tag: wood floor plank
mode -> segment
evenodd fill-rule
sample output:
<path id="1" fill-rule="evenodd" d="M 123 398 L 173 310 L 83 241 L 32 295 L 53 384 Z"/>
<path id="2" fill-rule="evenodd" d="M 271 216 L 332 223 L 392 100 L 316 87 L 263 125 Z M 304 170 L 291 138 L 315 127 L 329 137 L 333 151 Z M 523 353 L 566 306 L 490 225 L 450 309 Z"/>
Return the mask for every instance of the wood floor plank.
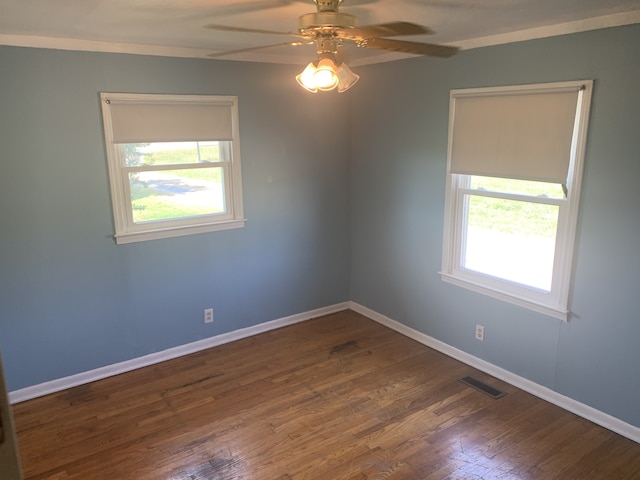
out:
<path id="1" fill-rule="evenodd" d="M 640 445 L 424 346 L 349 310 L 237 341 L 197 353 L 15 405 L 14 412 L 26 480 L 180 480 L 249 479 L 253 480 L 458 479 L 640 479 Z M 497 401 L 462 383 L 458 379 L 469 374 L 507 393 Z"/>

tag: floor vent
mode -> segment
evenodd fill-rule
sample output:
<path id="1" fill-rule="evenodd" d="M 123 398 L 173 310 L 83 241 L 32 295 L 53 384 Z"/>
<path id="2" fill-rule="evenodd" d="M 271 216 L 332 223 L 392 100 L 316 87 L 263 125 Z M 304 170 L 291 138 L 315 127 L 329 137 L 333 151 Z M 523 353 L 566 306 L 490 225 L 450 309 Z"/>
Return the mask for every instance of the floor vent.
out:
<path id="1" fill-rule="evenodd" d="M 476 389 L 485 394 L 495 399 L 503 397 L 506 393 L 501 391 L 474 378 L 469 376 L 458 379 L 463 383 L 471 387 Z"/>

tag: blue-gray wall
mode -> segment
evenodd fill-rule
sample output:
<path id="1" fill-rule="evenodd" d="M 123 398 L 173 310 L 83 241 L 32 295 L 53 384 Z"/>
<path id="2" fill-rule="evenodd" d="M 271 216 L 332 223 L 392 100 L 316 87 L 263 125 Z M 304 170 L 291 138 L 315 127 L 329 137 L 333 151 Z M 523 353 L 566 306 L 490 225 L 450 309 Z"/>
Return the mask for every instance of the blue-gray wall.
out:
<path id="1" fill-rule="evenodd" d="M 421 58 L 358 68 L 362 80 L 346 95 L 309 95 L 291 82 L 299 67 L 0 47 L 0 342 L 11 390 L 104 366 L 232 330 L 351 299 L 455 347 L 640 427 L 640 317 L 636 307 L 640 301 L 640 188 L 640 118 L 640 25 L 467 51 L 447 60 Z M 576 253 L 571 323 L 564 323 L 442 282 L 438 275 L 441 258 L 449 89 L 457 88 L 584 79 L 595 79 Z M 110 237 L 113 232 L 98 96 L 99 91 L 232 94 L 239 95 L 246 229 L 117 246 Z M 214 325 L 202 324 L 202 310 L 212 305 L 217 313 Z M 474 340 L 475 323 L 486 325 L 485 342 Z"/>
<path id="2" fill-rule="evenodd" d="M 640 187 L 640 26 L 631 26 L 467 51 L 445 61 L 437 59 L 418 59 L 361 68 L 362 79 L 352 93 L 351 160 L 352 242 L 351 299 L 433 337 L 533 381 L 640 427 Z M 578 229 L 571 309 L 575 315 L 568 324 L 441 282 L 439 274 L 442 246 L 449 89 L 570 80 L 595 79 Z M 474 339 L 476 322 L 486 326 L 484 343 Z"/>
<path id="3" fill-rule="evenodd" d="M 0 341 L 10 390 L 14 390 L 126 360 L 218 334 L 349 300 L 348 109 L 337 95 L 322 98 L 300 90 L 293 79 L 299 68 L 197 60 L 0 47 L 0 320 Z M 113 225 L 99 99 L 100 91 L 238 95 L 246 227 L 242 229 L 118 246 L 113 241 Z M 215 309 L 215 324 L 203 324 L 203 308 Z"/>

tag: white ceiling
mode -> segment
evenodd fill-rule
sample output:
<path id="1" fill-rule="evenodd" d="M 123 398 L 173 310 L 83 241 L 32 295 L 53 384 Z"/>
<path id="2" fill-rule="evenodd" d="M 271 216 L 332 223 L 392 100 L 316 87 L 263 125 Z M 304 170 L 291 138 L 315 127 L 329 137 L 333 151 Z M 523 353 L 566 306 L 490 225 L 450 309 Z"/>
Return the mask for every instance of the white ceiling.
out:
<path id="1" fill-rule="evenodd" d="M 309 0 L 0 0 L 0 44 L 78 50 L 102 51 L 192 57 L 204 57 L 211 53 L 275 44 L 296 39 L 287 36 L 214 31 L 202 27 L 210 23 L 285 32 L 296 31 L 298 16 L 315 11 L 315 4 Z M 400 38 L 406 40 L 454 45 L 465 49 L 640 22 L 640 0 L 344 0 L 340 11 L 357 15 L 360 26 L 400 20 L 426 25 L 436 32 L 432 35 Z M 312 46 L 270 48 L 222 57 L 226 59 L 283 63 L 306 63 L 315 54 Z M 353 47 L 348 52 L 353 65 L 394 60 L 408 55 Z"/>

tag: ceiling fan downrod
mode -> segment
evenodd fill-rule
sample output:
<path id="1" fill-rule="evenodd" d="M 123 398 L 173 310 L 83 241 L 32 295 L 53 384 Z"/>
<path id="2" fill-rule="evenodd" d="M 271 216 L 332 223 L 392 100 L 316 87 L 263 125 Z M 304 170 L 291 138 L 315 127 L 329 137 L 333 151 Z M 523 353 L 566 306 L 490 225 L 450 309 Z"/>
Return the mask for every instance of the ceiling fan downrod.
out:
<path id="1" fill-rule="evenodd" d="M 327 12 L 325 11 L 337 12 L 339 6 L 343 0 L 313 0 L 317 7 L 318 12 Z"/>

